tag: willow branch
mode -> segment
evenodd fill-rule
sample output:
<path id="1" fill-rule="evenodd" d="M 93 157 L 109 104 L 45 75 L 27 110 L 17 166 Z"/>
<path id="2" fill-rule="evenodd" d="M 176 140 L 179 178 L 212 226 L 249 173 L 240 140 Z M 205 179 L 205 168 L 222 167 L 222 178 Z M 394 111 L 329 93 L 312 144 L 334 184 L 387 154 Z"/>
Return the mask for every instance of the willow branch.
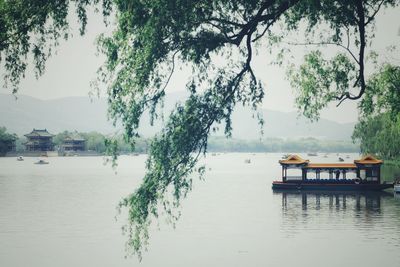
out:
<path id="1" fill-rule="evenodd" d="M 342 48 L 348 52 L 357 64 L 360 64 L 359 60 L 355 55 L 349 48 L 349 45 L 345 46 L 339 43 L 333 42 L 313 42 L 301 43 L 289 42 L 285 42 L 290 45 L 303 46 L 313 45 L 317 46 L 326 45 L 331 45 L 338 46 Z"/>

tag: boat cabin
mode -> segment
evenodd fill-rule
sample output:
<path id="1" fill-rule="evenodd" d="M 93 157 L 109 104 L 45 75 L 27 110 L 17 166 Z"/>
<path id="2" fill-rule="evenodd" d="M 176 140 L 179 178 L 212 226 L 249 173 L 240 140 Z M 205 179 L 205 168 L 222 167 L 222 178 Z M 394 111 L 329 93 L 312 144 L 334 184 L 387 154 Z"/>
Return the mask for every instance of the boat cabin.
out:
<path id="1" fill-rule="evenodd" d="M 311 163 L 297 155 L 291 155 L 284 159 L 279 161 L 282 167 L 282 182 L 305 182 L 310 183 L 314 182 L 323 183 L 325 182 L 330 183 L 360 183 L 358 182 L 373 184 L 381 184 L 380 169 L 383 161 L 375 158 L 371 155 L 364 156 L 364 157 L 351 163 Z"/>

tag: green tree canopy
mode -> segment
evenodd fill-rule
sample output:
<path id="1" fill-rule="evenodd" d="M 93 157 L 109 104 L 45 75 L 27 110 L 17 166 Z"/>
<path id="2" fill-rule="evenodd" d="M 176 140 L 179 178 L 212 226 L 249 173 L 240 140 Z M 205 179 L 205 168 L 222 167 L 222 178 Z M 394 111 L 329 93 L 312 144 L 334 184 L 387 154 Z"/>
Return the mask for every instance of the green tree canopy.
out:
<path id="1" fill-rule="evenodd" d="M 343 49 L 343 53 L 338 54 L 333 58 L 325 58 L 317 50 L 305 57 L 304 65 L 297 71 L 291 71 L 292 83 L 298 90 L 298 105 L 309 118 L 317 118 L 320 109 L 331 101 L 360 98 L 367 90 L 365 79 L 365 50 L 373 35 L 373 24 L 376 15 L 382 7 L 398 6 L 399 0 L 277 0 L 273 1 L 203 0 L 115 0 L 102 2 L 104 15 L 110 14 L 112 7 L 116 20 L 116 28 L 111 36 L 100 36 L 99 48 L 107 57 L 105 64 L 99 71 L 99 82 L 108 84 L 109 113 L 114 122 L 121 121 L 125 131 L 125 139 L 133 144 L 139 135 L 138 129 L 141 116 L 148 109 L 154 118 L 165 94 L 165 89 L 177 65 L 184 64 L 192 68 L 192 75 L 188 80 L 186 88 L 191 94 L 184 104 L 178 104 L 169 117 L 165 127 L 152 141 L 146 166 L 147 170 L 141 186 L 136 191 L 121 202 L 121 206 L 128 206 L 130 222 L 126 229 L 130 236 L 128 245 L 140 255 L 143 243 L 148 237 L 147 228 L 153 217 L 157 217 L 161 206 L 172 217 L 173 210 L 192 187 L 191 173 L 197 170 L 202 175 L 204 168 L 194 169 L 200 156 L 207 151 L 208 138 L 215 124 L 224 122 L 226 135 L 231 136 L 231 113 L 237 103 L 256 107 L 264 97 L 264 87 L 256 77 L 251 66 L 254 53 L 266 42 L 279 45 L 283 42 L 282 35 L 298 30 L 302 22 L 307 23 L 306 38 L 308 45 L 314 37 L 318 42 L 311 45 L 333 45 Z M 49 54 L 44 52 L 44 45 L 59 38 L 68 25 L 66 17 L 70 2 L 76 5 L 83 31 L 86 24 L 85 7 L 98 4 L 97 0 L 55 1 L 12 1 L 0 0 L 0 25 L 6 25 L 1 29 L 0 50 L 7 71 L 6 78 L 16 87 L 26 68 L 26 55 L 33 54 L 39 75 L 43 70 L 44 62 Z M 321 35 L 313 34 L 323 27 Z"/>
<path id="2" fill-rule="evenodd" d="M 4 79 L 4 86 L 11 88 L 14 93 L 17 92 L 20 80 L 25 74 L 28 63 L 28 58 L 33 59 L 36 78 L 43 74 L 45 67 L 46 60 L 51 56 L 60 39 L 62 38 L 66 39 L 70 36 L 68 16 L 70 8 L 75 7 L 75 11 L 81 26 L 79 30 L 81 34 L 85 33 L 87 22 L 87 7 L 99 4 L 100 0 L 0 0 L 0 63 L 2 63 L 5 70 Z M 102 0 L 103 12 L 105 16 L 109 15 L 111 0 Z"/>
<path id="3" fill-rule="evenodd" d="M 375 153 L 387 159 L 400 159 L 400 67 L 389 64 L 384 64 L 370 79 L 367 84 L 367 89 L 364 97 L 359 105 L 362 116 L 356 126 L 353 135 L 353 139 L 359 141 L 361 145 L 361 150 L 365 153 Z"/>
<path id="4" fill-rule="evenodd" d="M 0 155 L 2 155 L 9 151 L 8 150 L 10 146 L 10 144 L 18 139 L 16 135 L 8 133 L 6 128 L 4 127 L 0 127 Z"/>

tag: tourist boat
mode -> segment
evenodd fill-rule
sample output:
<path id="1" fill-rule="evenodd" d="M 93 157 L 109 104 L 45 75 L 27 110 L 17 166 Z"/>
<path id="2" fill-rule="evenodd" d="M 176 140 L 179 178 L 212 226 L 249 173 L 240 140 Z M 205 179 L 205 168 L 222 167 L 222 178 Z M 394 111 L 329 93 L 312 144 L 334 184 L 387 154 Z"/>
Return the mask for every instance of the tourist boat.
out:
<path id="1" fill-rule="evenodd" d="M 313 152 L 309 153 L 307 153 L 307 156 L 318 156 L 318 154 Z"/>
<path id="2" fill-rule="evenodd" d="M 297 155 L 291 155 L 286 159 L 278 161 L 282 167 L 282 181 L 273 181 L 272 188 L 275 190 L 289 189 L 294 190 L 354 190 L 381 190 L 393 187 L 393 183 L 381 183 L 380 169 L 383 161 L 377 159 L 370 154 L 358 160 L 354 160 L 354 163 L 311 163 Z M 356 178 L 348 179 L 345 177 L 350 173 L 355 173 Z M 312 175 L 316 177 L 313 179 L 309 178 Z"/>
<path id="3" fill-rule="evenodd" d="M 39 160 L 33 164 L 37 164 L 41 165 L 45 164 L 49 164 L 50 163 L 42 159 Z"/>
<path id="4" fill-rule="evenodd" d="M 24 158 L 22 156 L 18 156 L 17 159 L 17 161 L 24 161 Z"/>

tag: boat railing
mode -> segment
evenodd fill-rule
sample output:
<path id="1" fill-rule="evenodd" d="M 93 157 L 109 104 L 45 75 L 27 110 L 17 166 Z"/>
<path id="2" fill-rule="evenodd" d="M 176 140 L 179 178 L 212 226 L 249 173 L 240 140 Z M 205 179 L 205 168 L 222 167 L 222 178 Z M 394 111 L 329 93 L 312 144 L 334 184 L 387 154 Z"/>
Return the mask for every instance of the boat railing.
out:
<path id="1" fill-rule="evenodd" d="M 289 180 L 302 180 L 302 176 L 297 175 L 293 175 L 289 176 L 290 175 L 286 176 L 286 179 Z"/>
<path id="2" fill-rule="evenodd" d="M 305 179 L 305 182 L 309 183 L 313 183 L 320 184 L 326 183 L 333 184 L 331 183 L 340 184 L 354 184 L 356 181 L 356 179 L 322 179 Z"/>

